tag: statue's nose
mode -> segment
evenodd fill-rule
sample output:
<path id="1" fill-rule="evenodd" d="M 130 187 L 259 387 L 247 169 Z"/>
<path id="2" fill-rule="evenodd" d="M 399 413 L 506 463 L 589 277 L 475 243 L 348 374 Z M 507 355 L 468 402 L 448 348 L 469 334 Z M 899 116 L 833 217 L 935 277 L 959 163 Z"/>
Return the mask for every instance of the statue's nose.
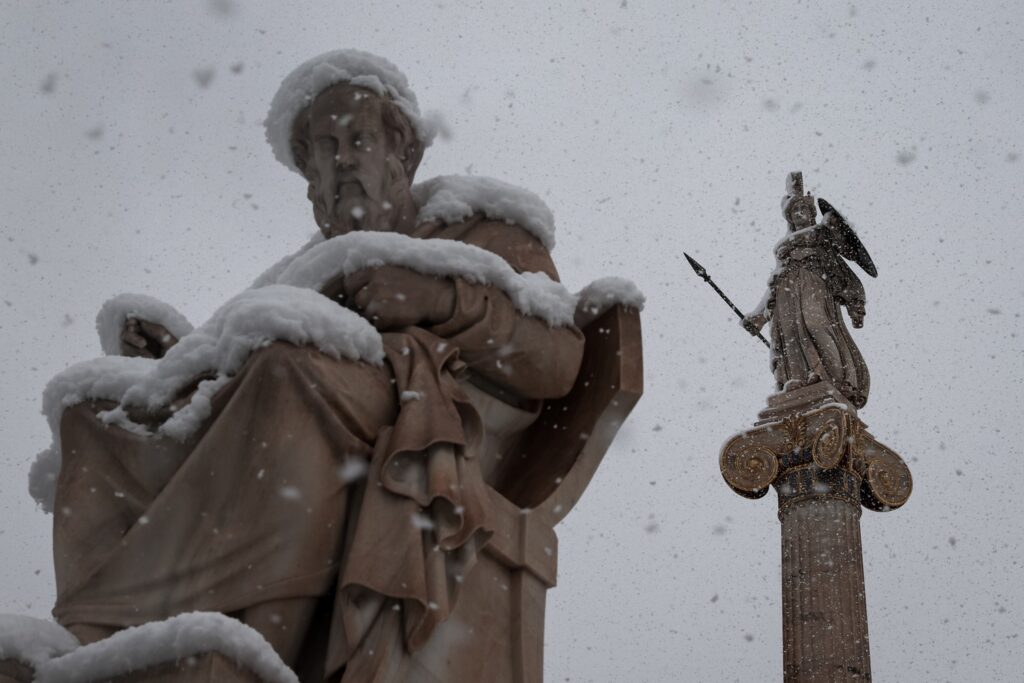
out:
<path id="1" fill-rule="evenodd" d="M 340 152 L 335 157 L 335 167 L 341 171 L 354 169 L 358 164 L 358 158 L 354 152 Z"/>

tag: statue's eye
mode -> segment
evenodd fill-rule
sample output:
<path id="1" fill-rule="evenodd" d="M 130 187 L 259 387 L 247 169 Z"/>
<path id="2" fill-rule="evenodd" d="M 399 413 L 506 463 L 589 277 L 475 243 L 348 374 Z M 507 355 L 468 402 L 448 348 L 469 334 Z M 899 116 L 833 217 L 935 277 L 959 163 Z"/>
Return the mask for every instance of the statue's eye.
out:
<path id="1" fill-rule="evenodd" d="M 373 144 L 374 138 L 371 133 L 363 132 L 357 132 L 352 137 L 352 145 L 360 149 L 366 149 Z"/>

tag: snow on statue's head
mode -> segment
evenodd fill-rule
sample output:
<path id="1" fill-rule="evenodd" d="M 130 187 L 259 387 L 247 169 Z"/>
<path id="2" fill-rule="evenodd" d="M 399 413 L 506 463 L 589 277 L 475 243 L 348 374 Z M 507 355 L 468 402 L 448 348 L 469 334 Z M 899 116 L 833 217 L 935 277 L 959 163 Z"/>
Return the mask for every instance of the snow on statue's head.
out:
<path id="1" fill-rule="evenodd" d="M 338 50 L 315 57 L 295 69 L 283 82 L 273 100 L 265 123 L 267 137 L 278 160 L 307 179 L 315 220 L 327 238 L 357 230 L 400 231 L 415 222 L 416 209 L 410 190 L 415 171 L 435 133 L 435 125 L 421 116 L 415 96 L 402 73 L 393 64 L 377 56 L 354 50 Z"/>

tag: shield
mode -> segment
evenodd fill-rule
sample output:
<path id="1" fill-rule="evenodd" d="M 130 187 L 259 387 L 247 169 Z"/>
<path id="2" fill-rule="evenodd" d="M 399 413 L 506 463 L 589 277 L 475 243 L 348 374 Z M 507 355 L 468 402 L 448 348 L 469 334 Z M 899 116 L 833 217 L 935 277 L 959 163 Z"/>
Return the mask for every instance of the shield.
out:
<path id="1" fill-rule="evenodd" d="M 838 211 L 824 199 L 818 197 L 818 204 L 823 216 L 831 212 L 835 218 L 833 236 L 838 251 L 843 257 L 856 263 L 868 274 L 873 277 L 877 277 L 877 270 L 868 252 L 859 239 L 855 231 Z"/>

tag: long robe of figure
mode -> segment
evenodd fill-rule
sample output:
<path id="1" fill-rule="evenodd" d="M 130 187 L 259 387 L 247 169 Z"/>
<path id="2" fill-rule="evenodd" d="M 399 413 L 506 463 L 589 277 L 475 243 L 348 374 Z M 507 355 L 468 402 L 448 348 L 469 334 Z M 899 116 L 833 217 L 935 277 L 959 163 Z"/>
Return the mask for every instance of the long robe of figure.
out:
<path id="1" fill-rule="evenodd" d="M 828 242 L 827 226 L 818 224 L 790 234 L 776 247 L 777 271 L 772 277 L 767 308 L 771 313 L 772 367 L 779 390 L 822 380 L 829 381 L 858 408 L 866 404 L 870 386 L 870 375 L 862 356 L 845 324 L 839 305 L 864 308 L 864 287 Z"/>

